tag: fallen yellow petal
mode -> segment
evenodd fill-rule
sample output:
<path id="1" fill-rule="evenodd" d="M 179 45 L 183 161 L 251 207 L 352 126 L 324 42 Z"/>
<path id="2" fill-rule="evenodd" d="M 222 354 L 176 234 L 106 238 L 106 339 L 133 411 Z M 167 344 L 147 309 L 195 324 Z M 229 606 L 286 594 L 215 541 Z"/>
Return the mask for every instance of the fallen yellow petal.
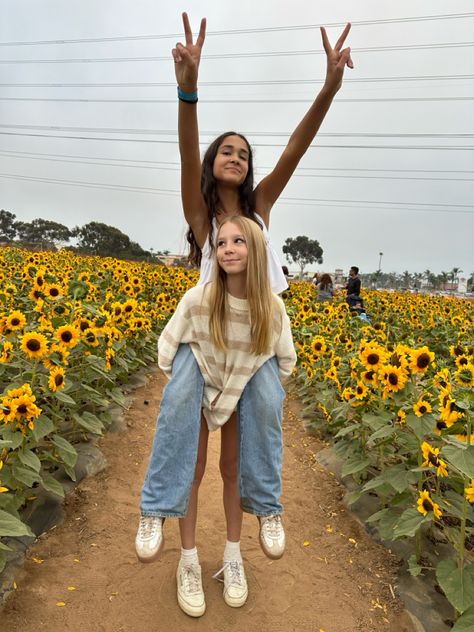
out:
<path id="1" fill-rule="evenodd" d="M 303 543 L 304 548 L 305 547 L 308 547 L 310 544 L 311 543 L 307 540 L 306 539 Z"/>
<path id="2" fill-rule="evenodd" d="M 16 581 L 13 581 L 13 587 L 16 591 L 17 588 L 17 584 Z"/>
<path id="3" fill-rule="evenodd" d="M 326 526 L 326 530 L 328 533 L 332 533 L 333 531 L 333 527 L 332 527 L 329 525 Z"/>
<path id="4" fill-rule="evenodd" d="M 76 590 L 76 587 L 74 586 L 68 586 L 68 588 L 66 588 L 70 591 L 72 591 Z"/>
<path id="5" fill-rule="evenodd" d="M 66 604 L 66 603 L 62 601 L 58 601 L 57 603 L 56 601 L 56 606 L 61 607 L 65 606 Z"/>
<path id="6" fill-rule="evenodd" d="M 80 563 L 80 560 L 76 558 L 74 560 L 75 563 Z"/>
<path id="7" fill-rule="evenodd" d="M 349 538 L 349 542 L 350 542 L 355 545 L 357 544 L 357 541 L 355 539 L 351 538 Z"/>
<path id="8" fill-rule="evenodd" d="M 34 557 L 32 555 L 31 560 L 38 564 L 42 564 L 44 561 L 45 560 L 40 558 Z"/>

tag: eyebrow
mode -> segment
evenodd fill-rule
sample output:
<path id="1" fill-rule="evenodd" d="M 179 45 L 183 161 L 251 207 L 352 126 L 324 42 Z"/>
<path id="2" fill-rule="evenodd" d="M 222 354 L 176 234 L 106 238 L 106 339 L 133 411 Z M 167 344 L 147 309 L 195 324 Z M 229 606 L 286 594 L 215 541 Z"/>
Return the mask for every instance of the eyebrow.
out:
<path id="1" fill-rule="evenodd" d="M 234 146 L 230 144 L 226 144 L 221 146 L 221 149 L 234 149 Z M 249 155 L 249 151 L 243 148 L 242 148 L 238 150 L 241 153 L 245 153 L 243 154 Z"/>

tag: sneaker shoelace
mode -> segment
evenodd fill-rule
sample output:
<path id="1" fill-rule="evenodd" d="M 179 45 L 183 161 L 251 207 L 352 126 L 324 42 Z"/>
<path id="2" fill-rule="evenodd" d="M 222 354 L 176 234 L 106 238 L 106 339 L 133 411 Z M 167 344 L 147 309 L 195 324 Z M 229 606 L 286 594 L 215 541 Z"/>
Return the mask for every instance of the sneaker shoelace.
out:
<path id="1" fill-rule="evenodd" d="M 282 534 L 282 524 L 280 515 L 273 515 L 263 519 L 262 529 L 264 530 L 265 535 L 274 540 L 278 540 Z"/>
<path id="2" fill-rule="evenodd" d="M 224 565 L 218 572 L 213 575 L 213 578 L 224 583 L 224 579 L 219 575 L 223 575 L 226 568 L 229 568 L 230 574 L 230 584 L 233 585 L 243 586 L 243 565 L 239 562 L 234 560 L 232 561 L 227 561 Z"/>
<path id="3" fill-rule="evenodd" d="M 201 583 L 201 579 L 199 569 L 199 567 L 193 564 L 187 564 L 182 566 L 181 571 L 184 588 L 187 594 L 194 594 L 202 592 Z"/>
<path id="4" fill-rule="evenodd" d="M 140 539 L 145 540 L 150 539 L 154 537 L 158 531 L 160 524 L 160 520 L 152 516 L 141 516 L 139 524 L 139 535 Z"/>

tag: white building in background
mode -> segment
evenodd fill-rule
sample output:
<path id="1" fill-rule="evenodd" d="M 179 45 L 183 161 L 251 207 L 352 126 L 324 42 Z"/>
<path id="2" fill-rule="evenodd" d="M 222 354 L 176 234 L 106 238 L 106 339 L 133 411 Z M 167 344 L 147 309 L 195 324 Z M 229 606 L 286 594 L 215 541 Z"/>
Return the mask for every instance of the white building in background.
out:
<path id="1" fill-rule="evenodd" d="M 466 277 L 460 277 L 458 278 L 457 291 L 459 293 L 466 293 L 467 291 L 467 286 L 468 278 Z"/>

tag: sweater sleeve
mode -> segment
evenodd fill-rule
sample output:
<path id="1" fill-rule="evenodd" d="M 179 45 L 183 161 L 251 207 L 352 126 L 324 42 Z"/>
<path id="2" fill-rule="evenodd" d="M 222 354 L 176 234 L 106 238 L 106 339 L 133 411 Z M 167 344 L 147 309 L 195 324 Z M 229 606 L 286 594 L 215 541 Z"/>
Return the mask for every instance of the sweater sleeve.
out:
<path id="1" fill-rule="evenodd" d="M 294 346 L 291 329 L 290 321 L 283 302 L 280 298 L 279 301 L 281 312 L 281 330 L 275 345 L 275 354 L 277 358 L 279 366 L 280 378 L 283 379 L 290 376 L 296 363 L 297 358 Z"/>
<path id="2" fill-rule="evenodd" d="M 181 343 L 191 342 L 192 338 L 192 331 L 190 310 L 191 302 L 187 292 L 178 304 L 175 312 L 164 328 L 158 340 L 158 364 L 165 374 L 168 379 L 171 379 L 173 362 L 175 356 L 178 348 Z"/>

